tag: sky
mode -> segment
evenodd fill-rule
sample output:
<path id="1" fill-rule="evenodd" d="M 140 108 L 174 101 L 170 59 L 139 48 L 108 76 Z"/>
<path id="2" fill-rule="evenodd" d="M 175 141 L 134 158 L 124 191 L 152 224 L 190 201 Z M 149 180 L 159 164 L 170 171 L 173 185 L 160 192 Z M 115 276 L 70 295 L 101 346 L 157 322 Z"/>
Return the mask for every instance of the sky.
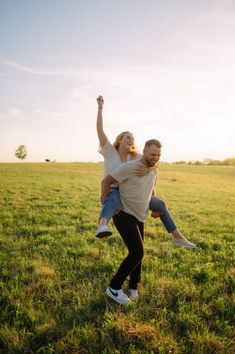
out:
<path id="1" fill-rule="evenodd" d="M 120 132 L 128 130 L 133 132 L 137 146 L 141 153 L 146 140 L 154 138 L 160 140 L 163 146 L 161 159 L 168 162 L 200 160 L 207 158 L 223 160 L 235 155 L 235 2 L 231 0 L 119 0 L 85 0 L 0 0 L 0 162 L 16 162 L 15 151 L 20 144 L 25 145 L 28 153 L 26 162 L 42 162 L 48 159 L 60 162 L 81 161 L 93 162 L 102 161 L 102 157 L 98 152 L 98 140 L 96 130 L 97 105 L 96 98 L 101 94 L 104 98 L 103 116 L 105 132 L 111 143 Z"/>

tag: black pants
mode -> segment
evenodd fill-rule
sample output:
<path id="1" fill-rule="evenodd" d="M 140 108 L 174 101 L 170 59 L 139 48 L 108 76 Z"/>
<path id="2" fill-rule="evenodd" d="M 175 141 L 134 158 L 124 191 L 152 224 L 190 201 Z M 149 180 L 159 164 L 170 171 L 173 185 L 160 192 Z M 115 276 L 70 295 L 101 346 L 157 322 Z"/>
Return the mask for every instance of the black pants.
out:
<path id="1" fill-rule="evenodd" d="M 144 236 L 144 224 L 138 220 L 133 216 L 122 211 L 119 212 L 119 213 L 113 216 L 113 220 L 116 227 L 127 247 L 129 252 L 127 256 L 123 261 L 120 266 L 117 272 L 112 279 L 110 283 L 110 287 L 117 290 L 121 289 L 122 286 L 127 277 L 129 276 L 129 288 L 133 289 L 137 289 L 138 284 L 141 278 L 141 271 L 142 261 L 144 254 L 143 242 Z"/>

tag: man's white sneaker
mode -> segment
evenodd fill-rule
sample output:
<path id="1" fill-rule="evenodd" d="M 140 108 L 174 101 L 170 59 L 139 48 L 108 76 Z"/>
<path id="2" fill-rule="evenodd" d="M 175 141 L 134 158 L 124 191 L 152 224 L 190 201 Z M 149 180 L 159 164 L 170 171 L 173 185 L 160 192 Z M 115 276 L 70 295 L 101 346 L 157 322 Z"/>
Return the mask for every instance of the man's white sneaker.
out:
<path id="1" fill-rule="evenodd" d="M 139 299 L 139 295 L 137 290 L 135 289 L 129 289 L 129 296 L 131 300 L 138 300 Z"/>
<path id="2" fill-rule="evenodd" d="M 185 239 L 173 239 L 173 244 L 179 246 L 184 246 L 188 248 L 195 249 L 193 248 L 197 248 L 198 247 L 194 244 Z"/>
<path id="3" fill-rule="evenodd" d="M 125 293 L 124 294 L 122 289 L 118 290 L 113 289 L 110 287 L 109 286 L 106 290 L 106 295 L 108 296 L 118 303 L 124 305 L 130 304 L 131 302 L 131 301 Z"/>
<path id="4" fill-rule="evenodd" d="M 95 236 L 98 238 L 101 238 L 106 237 L 112 235 L 112 230 L 110 228 L 109 229 L 107 225 L 99 225 L 99 227 L 97 228 Z"/>

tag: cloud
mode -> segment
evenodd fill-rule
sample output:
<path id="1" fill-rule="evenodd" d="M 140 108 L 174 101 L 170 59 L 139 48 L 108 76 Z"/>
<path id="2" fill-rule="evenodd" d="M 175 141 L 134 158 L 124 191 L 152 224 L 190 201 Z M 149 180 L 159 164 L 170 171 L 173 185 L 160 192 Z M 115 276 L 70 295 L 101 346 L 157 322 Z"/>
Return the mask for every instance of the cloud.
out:
<path id="1" fill-rule="evenodd" d="M 76 70 L 76 72 L 75 72 L 71 70 L 48 70 L 34 69 L 30 67 L 22 65 L 10 60 L 0 59 L 0 63 L 1 63 L 8 66 L 12 68 L 14 68 L 22 72 L 25 72 L 32 75 L 41 75 L 48 76 L 67 75 L 72 75 L 80 73 Z"/>

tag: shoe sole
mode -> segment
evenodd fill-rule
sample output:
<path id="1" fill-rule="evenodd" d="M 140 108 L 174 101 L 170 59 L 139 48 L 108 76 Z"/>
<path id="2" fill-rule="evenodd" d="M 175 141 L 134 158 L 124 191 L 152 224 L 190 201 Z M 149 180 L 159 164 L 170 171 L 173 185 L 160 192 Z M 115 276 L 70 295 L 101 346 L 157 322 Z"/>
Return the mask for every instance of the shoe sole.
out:
<path id="1" fill-rule="evenodd" d="M 108 231 L 105 231 L 101 232 L 95 235 L 95 237 L 100 238 L 102 238 L 107 237 L 112 235 L 112 232 Z"/>

